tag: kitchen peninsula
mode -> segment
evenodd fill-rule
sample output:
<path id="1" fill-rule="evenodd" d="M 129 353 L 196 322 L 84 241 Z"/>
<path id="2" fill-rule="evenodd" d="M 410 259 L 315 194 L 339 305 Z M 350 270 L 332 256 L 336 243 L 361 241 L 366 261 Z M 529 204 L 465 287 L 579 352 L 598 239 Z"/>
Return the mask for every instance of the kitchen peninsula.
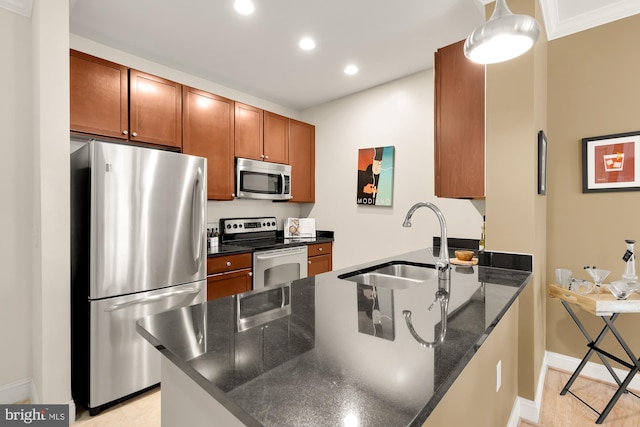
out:
<path id="1" fill-rule="evenodd" d="M 406 265 L 434 263 L 425 249 L 350 268 L 332 272 L 143 318 L 138 321 L 138 331 L 162 353 L 162 425 L 197 425 L 214 420 L 221 425 L 282 426 L 317 425 L 403 426 L 423 424 L 530 280 L 532 260 L 530 256 L 487 252 L 480 253 L 480 266 L 452 266 L 450 289 L 447 296 L 447 322 L 442 322 L 440 301 L 433 302 L 440 285 L 436 276 L 423 282 L 398 282 L 374 287 L 342 279 L 352 273 L 365 272 L 379 264 L 400 263 Z M 406 323 L 406 311 L 411 311 L 410 319 L 423 344 L 413 336 Z"/>

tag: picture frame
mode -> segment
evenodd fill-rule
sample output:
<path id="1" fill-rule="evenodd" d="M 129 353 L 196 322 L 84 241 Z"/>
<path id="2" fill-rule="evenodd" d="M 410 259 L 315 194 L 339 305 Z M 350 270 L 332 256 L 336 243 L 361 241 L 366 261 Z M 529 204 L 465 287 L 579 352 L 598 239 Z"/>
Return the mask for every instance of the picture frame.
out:
<path id="1" fill-rule="evenodd" d="M 546 195 L 547 181 L 547 139 L 545 134 L 543 130 L 538 131 L 538 195 Z"/>
<path id="2" fill-rule="evenodd" d="M 640 163 L 636 160 L 640 158 L 640 131 L 633 132 L 623 133 L 592 137 L 582 139 L 582 193 L 591 193 L 625 191 L 640 191 Z"/>

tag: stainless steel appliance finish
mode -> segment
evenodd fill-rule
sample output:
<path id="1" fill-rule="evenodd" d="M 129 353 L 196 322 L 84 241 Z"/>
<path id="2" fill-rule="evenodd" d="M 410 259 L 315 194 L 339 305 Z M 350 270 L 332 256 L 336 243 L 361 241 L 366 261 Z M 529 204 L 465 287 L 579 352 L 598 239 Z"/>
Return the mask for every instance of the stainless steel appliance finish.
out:
<path id="1" fill-rule="evenodd" d="M 236 198 L 244 198 L 270 200 L 288 200 L 292 198 L 291 193 L 291 166 L 289 165 L 240 158 L 236 158 Z"/>
<path id="2" fill-rule="evenodd" d="M 206 301 L 206 159 L 164 151 L 95 140 L 91 140 L 71 155 L 72 333 L 72 390 L 74 399 L 87 406 L 92 414 L 127 396 L 160 383 L 159 355 L 135 330 L 135 319 L 169 309 Z"/>
<path id="3" fill-rule="evenodd" d="M 253 255 L 253 289 L 259 289 L 271 285 L 280 284 L 307 277 L 307 264 L 308 262 L 307 245 L 260 251 L 255 251 Z"/>
<path id="4" fill-rule="evenodd" d="M 284 242 L 282 237 L 278 238 L 277 222 L 275 217 L 254 217 L 252 218 L 226 218 L 220 219 L 221 238 L 223 243 L 228 243 L 255 248 L 253 255 L 253 289 L 260 289 L 271 285 L 280 284 L 307 277 L 307 245 L 292 246 Z"/>

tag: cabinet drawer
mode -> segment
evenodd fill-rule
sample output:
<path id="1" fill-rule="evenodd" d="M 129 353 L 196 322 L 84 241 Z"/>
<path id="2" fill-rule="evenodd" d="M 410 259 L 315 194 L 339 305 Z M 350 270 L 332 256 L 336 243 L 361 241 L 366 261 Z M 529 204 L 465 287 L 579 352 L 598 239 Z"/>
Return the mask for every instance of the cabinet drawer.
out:
<path id="1" fill-rule="evenodd" d="M 330 242 L 326 242 L 328 243 L 314 244 L 308 245 L 308 257 L 311 257 L 319 255 L 330 254 L 332 253 L 332 243 Z"/>
<path id="2" fill-rule="evenodd" d="M 207 276 L 207 300 L 215 299 L 250 291 L 252 287 L 252 278 L 250 269 L 243 269 L 241 270 Z"/>
<path id="3" fill-rule="evenodd" d="M 207 275 L 218 273 L 241 269 L 244 268 L 251 268 L 252 264 L 252 254 L 249 252 L 245 253 L 210 257 L 207 260 Z"/>
<path id="4" fill-rule="evenodd" d="M 310 277 L 323 273 L 327 272 L 332 270 L 332 258 L 331 254 L 326 254 L 324 255 L 320 255 L 309 258 L 308 263 L 308 272 L 307 270 L 308 277 Z"/>

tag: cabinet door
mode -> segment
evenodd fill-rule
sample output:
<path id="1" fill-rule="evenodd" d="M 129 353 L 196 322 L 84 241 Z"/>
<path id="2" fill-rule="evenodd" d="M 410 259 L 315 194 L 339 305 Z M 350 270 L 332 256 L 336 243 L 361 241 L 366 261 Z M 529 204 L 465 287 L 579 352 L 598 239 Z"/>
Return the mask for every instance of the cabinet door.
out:
<path id="1" fill-rule="evenodd" d="M 70 130 L 80 132 L 116 138 L 127 139 L 128 127 L 128 71 L 126 67 L 76 51 L 70 50 Z"/>
<path id="2" fill-rule="evenodd" d="M 235 105 L 235 156 L 249 159 L 260 160 L 264 160 L 263 143 L 264 139 L 263 132 L 263 110 L 244 104 L 236 102 Z"/>
<path id="3" fill-rule="evenodd" d="M 292 193 L 292 202 L 302 202 L 311 203 L 315 202 L 315 126 L 291 119 L 289 126 L 290 131 L 289 152 L 289 161 L 292 171 L 291 185 Z"/>
<path id="4" fill-rule="evenodd" d="M 484 169 L 485 159 L 484 123 L 485 119 L 484 101 L 485 83 L 485 66 L 474 63 L 465 57 L 463 51 L 464 40 L 440 49 L 435 54 L 435 192 L 437 197 L 463 198 L 484 198 L 485 173 Z"/>
<path id="5" fill-rule="evenodd" d="M 177 148 L 182 148 L 182 110 L 181 106 L 182 100 L 181 88 L 180 84 L 132 69 L 130 73 L 130 87 L 129 91 L 130 105 L 130 133 L 129 137 L 131 141 L 150 143 Z"/>
<path id="6" fill-rule="evenodd" d="M 209 93 L 185 86 L 183 90 L 183 153 L 200 156 L 207 158 L 207 182 L 208 200 L 232 200 L 234 191 L 234 102 L 230 100 Z"/>
<path id="7" fill-rule="evenodd" d="M 241 270 L 233 271 L 226 273 L 215 274 L 207 277 L 207 300 L 211 300 L 249 291 L 252 287 L 252 282 L 251 269 L 243 269 Z"/>
<path id="8" fill-rule="evenodd" d="M 264 111 L 264 160 L 266 161 L 285 164 L 289 164 L 289 118 L 275 114 L 270 112 Z"/>
<path id="9" fill-rule="evenodd" d="M 326 272 L 331 271 L 332 269 L 332 254 L 326 254 L 310 257 L 308 259 L 308 273 L 307 273 L 309 277 Z"/>

